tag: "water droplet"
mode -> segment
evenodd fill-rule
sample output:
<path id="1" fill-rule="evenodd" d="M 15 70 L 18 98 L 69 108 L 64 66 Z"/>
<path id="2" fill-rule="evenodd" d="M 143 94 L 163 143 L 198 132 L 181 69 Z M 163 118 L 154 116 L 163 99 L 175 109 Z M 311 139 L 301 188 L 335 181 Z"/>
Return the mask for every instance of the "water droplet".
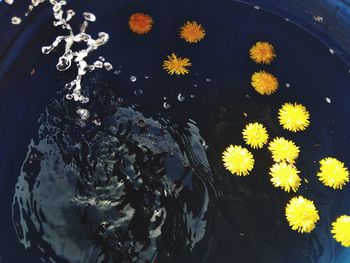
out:
<path id="1" fill-rule="evenodd" d="M 75 112 L 81 117 L 82 120 L 87 120 L 90 116 L 90 112 L 86 109 L 79 109 Z"/>
<path id="2" fill-rule="evenodd" d="M 12 5 L 14 2 L 14 0 L 5 0 L 5 4 L 6 3 L 10 5 Z"/>
<path id="3" fill-rule="evenodd" d="M 331 103 L 331 99 L 328 97 L 326 97 L 326 101 L 327 103 Z"/>
<path id="4" fill-rule="evenodd" d="M 89 98 L 85 97 L 80 97 L 80 102 L 84 104 L 88 103 L 89 102 Z"/>
<path id="5" fill-rule="evenodd" d="M 288 88 L 291 86 L 290 83 L 286 83 L 285 86 Z"/>
<path id="6" fill-rule="evenodd" d="M 254 6 L 254 9 L 259 10 L 260 10 L 260 6 L 256 6 L 258 5 Z"/>
<path id="7" fill-rule="evenodd" d="M 178 101 L 182 102 L 183 100 L 184 102 L 185 98 L 180 92 L 177 97 Z"/>
<path id="8" fill-rule="evenodd" d="M 13 17 L 11 18 L 11 22 L 13 25 L 17 25 L 21 23 L 22 21 L 22 19 L 18 17 Z"/>
<path id="9" fill-rule="evenodd" d="M 103 63 L 100 61 L 95 61 L 93 65 L 97 68 L 102 68 L 103 67 Z"/>
<path id="10" fill-rule="evenodd" d="M 196 96 L 192 94 L 191 93 L 190 98 L 194 98 Z"/>
<path id="11" fill-rule="evenodd" d="M 108 62 L 105 62 L 104 65 L 105 69 L 108 71 L 112 70 L 113 68 L 112 64 Z"/>
<path id="12" fill-rule="evenodd" d="M 335 51 L 334 50 L 330 48 L 329 51 L 331 54 L 335 54 Z"/>
<path id="13" fill-rule="evenodd" d="M 103 62 L 105 62 L 105 58 L 103 56 L 99 56 L 99 58 L 98 59 Z"/>
<path id="14" fill-rule="evenodd" d="M 131 83 L 132 82 L 136 82 L 137 78 L 137 77 L 132 75 L 130 78 Z"/>
<path id="15" fill-rule="evenodd" d="M 120 96 L 117 100 L 117 101 L 119 104 L 123 104 L 124 103 L 124 99 L 121 97 Z"/>
<path id="16" fill-rule="evenodd" d="M 117 69 L 119 70 L 115 70 L 114 73 L 114 74 L 119 75 L 121 72 L 121 70 Z"/>
<path id="17" fill-rule="evenodd" d="M 165 109 L 169 109 L 171 106 L 168 102 L 164 102 L 163 105 L 163 106 Z"/>
<path id="18" fill-rule="evenodd" d="M 59 61 L 57 65 L 56 66 L 57 70 L 62 71 L 64 71 L 68 69 L 71 65 L 71 60 L 64 56 L 61 56 L 59 59 Z"/>
<path id="19" fill-rule="evenodd" d="M 137 89 L 139 90 L 135 90 L 134 93 L 136 96 L 141 95 L 143 94 L 143 90 L 141 89 Z"/>
<path id="20" fill-rule="evenodd" d="M 53 47 L 51 46 L 44 46 L 44 48 L 43 46 L 41 50 L 43 54 L 48 54 L 52 51 Z"/>
<path id="21" fill-rule="evenodd" d="M 88 12 L 84 12 L 83 15 L 85 20 L 92 22 L 96 21 L 96 16 L 92 13 Z"/>
<path id="22" fill-rule="evenodd" d="M 148 77 L 146 74 L 145 79 L 149 79 L 149 75 Z"/>

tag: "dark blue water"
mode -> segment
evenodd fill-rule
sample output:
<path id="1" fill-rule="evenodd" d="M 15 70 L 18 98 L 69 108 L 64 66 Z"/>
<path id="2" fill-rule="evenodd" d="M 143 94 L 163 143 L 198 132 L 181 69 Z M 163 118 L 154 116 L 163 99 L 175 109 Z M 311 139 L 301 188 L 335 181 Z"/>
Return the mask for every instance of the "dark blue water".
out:
<path id="1" fill-rule="evenodd" d="M 99 20 L 90 28 L 92 35 L 102 30 L 111 34 L 110 40 L 95 56 L 102 54 L 122 73 L 98 72 L 87 77 L 84 87 L 92 99 L 88 105 L 92 118 L 87 122 L 81 121 L 75 112 L 77 105 L 62 99 L 64 84 L 74 78 L 74 69 L 59 74 L 55 68 L 59 51 L 46 57 L 40 53 L 41 46 L 50 43 L 58 32 L 52 29 L 45 6 L 34 12 L 28 23 L 16 28 L 5 26 L 11 32 L 17 32 L 16 41 L 2 49 L 0 69 L 0 219 L 0 262 L 11 263 L 24 262 L 196 262 L 341 263 L 349 261 L 348 251 L 335 242 L 330 234 L 330 223 L 341 214 L 350 213 L 348 202 L 350 190 L 334 191 L 325 188 L 317 179 L 318 160 L 330 155 L 350 164 L 349 107 L 350 94 L 348 87 L 350 77 L 346 63 L 329 52 L 329 48 L 304 30 L 278 16 L 232 1 L 138 1 L 121 4 L 105 0 L 98 3 L 78 1 L 71 4 L 76 9 L 93 11 Z M 293 196 L 275 189 L 269 181 L 268 170 L 272 163 L 268 150 L 253 151 L 257 164 L 248 178 L 237 178 L 225 171 L 221 162 L 221 152 L 230 144 L 243 144 L 241 132 L 246 122 L 258 121 L 267 126 L 271 137 L 284 136 L 294 140 L 302 149 L 297 165 L 309 183 L 304 182 L 298 193 L 313 200 L 320 211 L 321 220 L 312 234 L 304 235 L 291 231 L 284 217 L 285 203 Z M 262 67 L 278 77 L 281 86 L 275 95 L 268 97 L 259 96 L 250 86 L 250 75 L 261 68 L 248 59 L 248 48 L 260 39 L 274 44 L 278 57 L 271 65 Z M 306 132 L 295 134 L 286 133 L 279 125 L 276 117 L 280 105 L 287 101 L 303 103 L 311 112 L 311 126 Z M 184 77 L 168 76 L 161 68 L 162 61 L 172 52 L 191 58 L 192 65 L 190 74 Z M 189 45 L 178 38 L 177 29 L 185 20 L 196 20 L 205 27 L 208 36 L 197 45 Z M 136 36 L 129 31 L 127 23 L 130 14 L 140 11 L 148 13 L 155 19 L 155 26 L 148 36 Z M 164 96 L 171 107 L 163 108 Z M 186 98 L 181 102 L 177 99 L 179 92 Z M 132 74 L 138 78 L 136 82 L 129 81 Z M 3 17 L 11 16 L 10 11 L 3 11 Z"/>

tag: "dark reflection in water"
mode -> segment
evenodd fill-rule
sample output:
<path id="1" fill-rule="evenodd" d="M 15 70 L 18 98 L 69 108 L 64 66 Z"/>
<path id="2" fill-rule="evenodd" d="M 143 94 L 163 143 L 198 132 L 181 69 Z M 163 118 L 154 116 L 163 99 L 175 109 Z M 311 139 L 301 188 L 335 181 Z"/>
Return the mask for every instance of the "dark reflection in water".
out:
<path id="1" fill-rule="evenodd" d="M 92 110 L 93 122 L 84 122 L 66 105 L 62 105 L 62 101 L 54 101 L 40 118 L 40 126 L 37 139 L 32 140 L 17 183 L 13 206 L 13 218 L 18 237 L 25 248 L 33 247 L 41 250 L 43 258 L 52 256 L 52 252 L 70 262 L 153 262 L 157 257 L 164 262 L 167 258 L 190 253 L 203 238 L 206 231 L 208 206 L 211 199 L 215 197 L 211 183 L 212 176 L 198 129 L 194 123 L 190 121 L 181 129 L 162 118 L 156 119 L 146 118 L 132 107 L 119 104 L 112 94 L 100 94 L 92 109 L 102 109 L 103 113 Z"/>

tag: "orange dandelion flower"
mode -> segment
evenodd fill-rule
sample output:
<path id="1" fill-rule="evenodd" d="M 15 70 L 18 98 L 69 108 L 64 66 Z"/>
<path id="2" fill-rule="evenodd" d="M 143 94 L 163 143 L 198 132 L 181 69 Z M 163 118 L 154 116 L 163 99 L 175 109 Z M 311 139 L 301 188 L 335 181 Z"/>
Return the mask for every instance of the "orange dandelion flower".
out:
<path id="1" fill-rule="evenodd" d="M 163 68 L 169 73 L 167 74 L 174 75 L 172 74 L 181 75 L 188 74 L 189 72 L 189 70 L 185 67 L 188 67 L 192 65 L 189 59 L 187 58 L 183 58 L 179 57 L 173 53 L 169 56 L 167 56 L 168 59 L 164 61 L 163 66 Z"/>
<path id="2" fill-rule="evenodd" d="M 274 49 L 274 48 L 270 43 L 266 42 L 259 42 L 261 41 L 257 42 L 249 49 L 250 57 L 254 62 L 261 64 L 270 64 L 276 56 Z"/>
<path id="3" fill-rule="evenodd" d="M 254 73 L 251 78 L 251 84 L 258 93 L 262 95 L 270 95 L 274 93 L 277 90 L 278 86 L 278 82 L 277 78 L 273 75 L 265 71 L 260 71 Z"/>
<path id="4" fill-rule="evenodd" d="M 180 29 L 179 34 L 181 39 L 184 39 L 186 42 L 191 43 L 196 43 L 202 40 L 205 36 L 205 31 L 203 27 L 201 25 L 194 21 L 190 22 L 191 21 L 188 21 L 184 23 Z"/>
<path id="5" fill-rule="evenodd" d="M 129 27 L 131 31 L 137 34 L 144 34 L 148 33 L 151 29 L 153 25 L 153 21 L 152 17 L 147 14 L 141 13 L 136 13 L 132 14 L 129 20 Z"/>

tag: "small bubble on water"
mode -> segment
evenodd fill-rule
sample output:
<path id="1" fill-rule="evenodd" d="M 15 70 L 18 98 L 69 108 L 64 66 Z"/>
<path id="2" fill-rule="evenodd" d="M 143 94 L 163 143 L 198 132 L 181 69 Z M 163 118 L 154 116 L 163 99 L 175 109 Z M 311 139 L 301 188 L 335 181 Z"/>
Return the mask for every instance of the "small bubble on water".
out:
<path id="1" fill-rule="evenodd" d="M 103 56 L 99 56 L 99 58 L 98 59 L 103 62 L 105 62 L 105 58 Z"/>
<path id="2" fill-rule="evenodd" d="M 256 6 L 258 5 L 254 6 L 254 9 L 259 10 L 261 9 L 260 6 Z"/>
<path id="3" fill-rule="evenodd" d="M 211 79 L 210 78 L 206 78 L 206 82 L 211 82 Z"/>
<path id="4" fill-rule="evenodd" d="M 195 84 L 192 86 L 196 87 L 199 85 Z"/>
<path id="5" fill-rule="evenodd" d="M 11 18 L 11 23 L 14 25 L 19 25 L 22 21 L 22 19 L 18 17 L 15 16 Z"/>
<path id="6" fill-rule="evenodd" d="M 136 82 L 137 78 L 136 76 L 132 75 L 130 78 L 131 83 L 132 82 Z"/>
<path id="7" fill-rule="evenodd" d="M 146 74 L 145 79 L 149 79 L 149 75 L 148 77 Z"/>
<path id="8" fill-rule="evenodd" d="M 167 97 L 163 97 L 163 100 L 167 100 Z"/>
<path id="9" fill-rule="evenodd" d="M 14 2 L 14 0 L 5 0 L 5 4 L 6 3 L 10 5 L 12 5 Z"/>
<path id="10" fill-rule="evenodd" d="M 117 101 L 119 104 L 123 104 L 124 103 L 124 99 L 121 97 L 120 96 L 117 100 Z"/>
<path id="11" fill-rule="evenodd" d="M 183 100 L 184 102 L 185 98 L 180 92 L 177 97 L 178 101 L 182 102 Z"/>
<path id="12" fill-rule="evenodd" d="M 329 51 L 331 54 L 335 54 L 335 51 L 331 48 L 330 47 Z"/>
<path id="13" fill-rule="evenodd" d="M 326 102 L 330 104 L 331 103 L 331 99 L 328 97 L 326 97 Z"/>
<path id="14" fill-rule="evenodd" d="M 66 94 L 66 99 L 71 100 L 73 99 L 73 95 L 71 94 Z"/>
<path id="15" fill-rule="evenodd" d="M 87 120 L 90 116 L 90 112 L 86 109 L 79 109 L 75 112 L 81 117 L 82 120 Z"/>
<path id="16" fill-rule="evenodd" d="M 190 98 L 194 98 L 196 96 L 192 94 L 191 93 Z"/>
<path id="17" fill-rule="evenodd" d="M 291 86 L 290 83 L 286 83 L 285 86 L 288 88 Z"/>
<path id="18" fill-rule="evenodd" d="M 85 20 L 88 21 L 92 22 L 96 21 L 96 16 L 92 13 L 88 12 L 84 12 L 83 15 Z"/>
<path id="19" fill-rule="evenodd" d="M 169 109 L 171 106 L 168 102 L 164 102 L 163 105 L 163 106 L 165 109 Z"/>

